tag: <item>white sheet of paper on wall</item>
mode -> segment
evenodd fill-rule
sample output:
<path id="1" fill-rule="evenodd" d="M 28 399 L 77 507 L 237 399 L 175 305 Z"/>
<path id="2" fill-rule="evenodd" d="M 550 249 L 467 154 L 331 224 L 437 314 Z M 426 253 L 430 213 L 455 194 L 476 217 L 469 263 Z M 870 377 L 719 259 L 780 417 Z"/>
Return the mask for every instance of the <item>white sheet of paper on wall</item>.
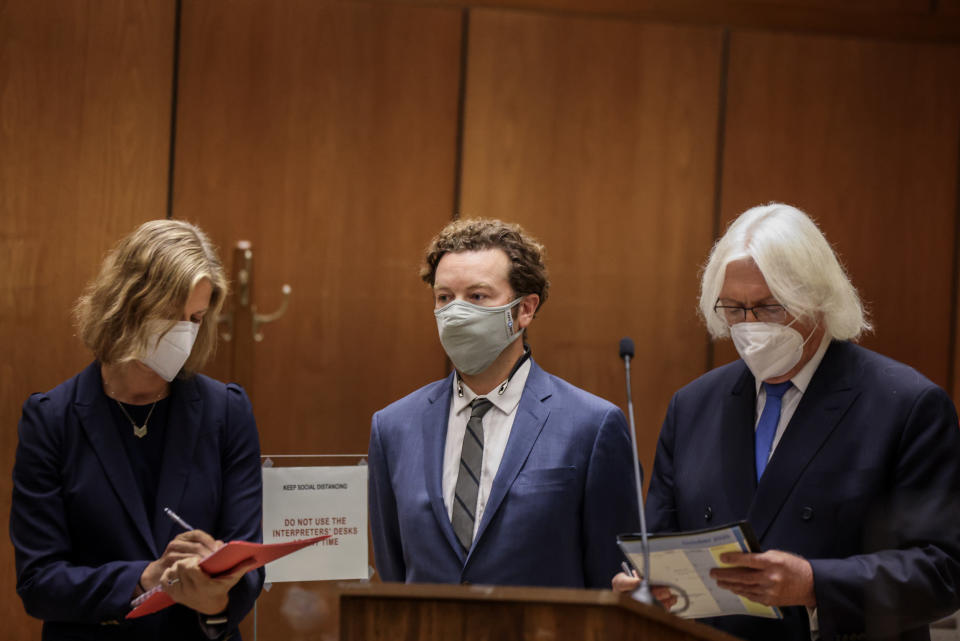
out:
<path id="1" fill-rule="evenodd" d="M 368 578 L 367 465 L 321 467 L 263 467 L 263 541 L 269 543 L 326 535 L 331 537 L 288 557 L 266 564 L 266 582 L 363 579 Z"/>

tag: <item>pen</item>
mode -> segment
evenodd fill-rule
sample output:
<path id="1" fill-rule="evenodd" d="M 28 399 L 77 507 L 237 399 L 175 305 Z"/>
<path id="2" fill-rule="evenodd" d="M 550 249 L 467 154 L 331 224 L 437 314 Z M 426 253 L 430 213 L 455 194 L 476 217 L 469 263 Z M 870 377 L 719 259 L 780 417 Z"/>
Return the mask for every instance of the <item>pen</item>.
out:
<path id="1" fill-rule="evenodd" d="M 634 577 L 635 576 L 633 571 L 628 564 L 624 561 L 622 562 L 621 563 L 621 568 L 625 574 L 630 577 Z"/>
<path id="2" fill-rule="evenodd" d="M 175 522 L 187 531 L 191 531 L 195 529 L 169 508 L 164 506 L 164 512 Z"/>

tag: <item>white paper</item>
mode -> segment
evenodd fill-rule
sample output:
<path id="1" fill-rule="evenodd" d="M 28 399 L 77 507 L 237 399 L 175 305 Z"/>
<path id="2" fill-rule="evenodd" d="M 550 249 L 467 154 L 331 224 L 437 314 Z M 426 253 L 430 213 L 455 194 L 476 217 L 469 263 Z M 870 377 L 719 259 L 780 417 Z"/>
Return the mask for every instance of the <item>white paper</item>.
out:
<path id="1" fill-rule="evenodd" d="M 690 601 L 685 610 L 682 596 L 672 612 L 683 618 L 698 618 L 738 614 L 772 618 L 782 618 L 779 610 L 748 600 L 718 586 L 709 575 L 710 569 L 731 566 L 720 561 L 720 555 L 726 552 L 750 552 L 745 536 L 738 525 L 713 530 L 653 536 L 648 538 L 650 547 L 650 585 L 670 585 L 674 593 L 684 592 Z M 635 568 L 643 570 L 643 558 L 641 540 L 620 540 L 620 546 Z"/>
<path id="2" fill-rule="evenodd" d="M 288 541 L 322 535 L 331 535 L 328 539 L 266 565 L 266 582 L 361 579 L 368 579 L 367 465 L 328 467 L 281 467 L 263 468 L 263 538 L 265 543 Z"/>

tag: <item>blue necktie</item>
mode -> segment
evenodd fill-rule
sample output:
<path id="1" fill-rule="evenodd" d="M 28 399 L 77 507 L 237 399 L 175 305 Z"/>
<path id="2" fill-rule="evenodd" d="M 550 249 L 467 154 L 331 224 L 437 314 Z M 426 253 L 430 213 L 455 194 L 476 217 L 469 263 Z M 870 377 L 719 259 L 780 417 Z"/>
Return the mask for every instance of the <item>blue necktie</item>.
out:
<path id="1" fill-rule="evenodd" d="M 767 397 L 757 427 L 755 437 L 755 456 L 757 480 L 759 481 L 767 464 L 779 421 L 780 417 L 782 397 L 792 385 L 791 380 L 779 384 L 762 383 Z"/>

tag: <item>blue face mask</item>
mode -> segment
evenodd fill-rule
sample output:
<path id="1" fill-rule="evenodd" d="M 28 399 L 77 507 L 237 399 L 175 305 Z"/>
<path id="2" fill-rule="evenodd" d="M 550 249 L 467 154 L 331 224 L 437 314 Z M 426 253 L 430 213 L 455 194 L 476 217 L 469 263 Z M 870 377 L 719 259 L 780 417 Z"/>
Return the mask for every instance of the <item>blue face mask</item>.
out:
<path id="1" fill-rule="evenodd" d="M 435 311 L 439 336 L 444 349 L 456 368 L 461 374 L 474 375 L 486 370 L 506 348 L 522 334 L 522 329 L 515 331 L 514 319 L 511 313 L 512 308 L 521 302 L 522 296 L 508 304 L 496 307 L 484 307 L 466 301 L 456 300 Z"/>

